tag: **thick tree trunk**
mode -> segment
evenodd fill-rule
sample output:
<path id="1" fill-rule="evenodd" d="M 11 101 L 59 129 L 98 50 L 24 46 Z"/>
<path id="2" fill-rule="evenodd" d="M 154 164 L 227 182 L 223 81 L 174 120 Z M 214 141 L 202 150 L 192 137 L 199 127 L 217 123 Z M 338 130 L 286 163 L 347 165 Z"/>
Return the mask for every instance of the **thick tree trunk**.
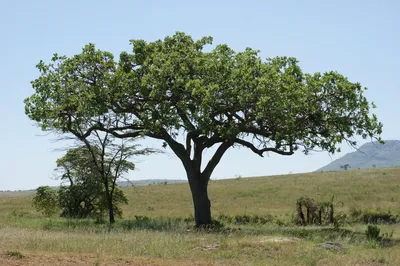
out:
<path id="1" fill-rule="evenodd" d="M 210 201 L 208 197 L 208 179 L 202 179 L 200 174 L 192 175 L 188 176 L 190 188 L 191 189 L 192 197 L 194 205 L 194 214 L 196 226 L 200 226 L 199 227 L 207 225 L 211 223 L 211 205 Z"/>
<path id="2" fill-rule="evenodd" d="M 198 137 L 198 134 L 195 140 L 189 131 L 186 142 L 186 148 L 181 144 L 177 142 L 165 131 L 162 139 L 163 139 L 168 143 L 171 148 L 180 159 L 181 160 L 186 171 L 192 195 L 194 206 L 194 210 L 195 222 L 197 226 L 202 227 L 211 224 L 211 204 L 208 195 L 207 186 L 212 173 L 219 162 L 221 158 L 228 148 L 232 146 L 234 142 L 226 141 L 221 142 L 220 138 L 217 137 L 213 139 L 205 136 Z M 202 154 L 205 148 L 211 148 L 214 144 L 222 142 L 221 143 L 212 157 L 202 171 Z M 194 144 L 193 151 L 193 159 L 191 159 L 192 149 L 192 140 Z"/>

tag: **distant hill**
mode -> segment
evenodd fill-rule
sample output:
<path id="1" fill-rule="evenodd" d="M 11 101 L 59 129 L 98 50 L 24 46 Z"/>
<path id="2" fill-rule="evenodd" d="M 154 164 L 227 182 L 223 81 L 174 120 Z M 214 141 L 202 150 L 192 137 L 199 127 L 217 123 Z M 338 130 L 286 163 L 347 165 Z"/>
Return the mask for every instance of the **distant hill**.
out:
<path id="1" fill-rule="evenodd" d="M 145 180 L 140 180 L 134 181 L 128 180 L 130 181 L 122 181 L 118 182 L 118 185 L 123 188 L 123 187 L 142 186 L 150 185 L 165 184 L 171 184 L 187 182 L 187 180 L 177 180 L 159 179 L 149 179 Z"/>
<path id="2" fill-rule="evenodd" d="M 375 141 L 375 142 L 366 143 L 359 148 L 359 150 L 349 153 L 342 157 L 321 168 L 316 171 L 332 171 L 345 170 L 340 167 L 348 164 L 350 169 L 376 168 L 393 167 L 400 166 L 400 140 L 386 140 L 385 144 L 381 144 Z"/>
<path id="3" fill-rule="evenodd" d="M 122 187 L 123 188 L 129 187 L 144 186 L 150 185 L 169 184 L 182 183 L 187 182 L 187 180 L 173 179 L 175 180 L 163 179 L 147 179 L 145 180 L 135 180 L 121 181 L 117 182 L 118 186 Z M 0 190 L 0 196 L 8 196 L 12 195 L 14 196 L 18 194 L 18 193 L 26 195 L 34 194 L 36 190 L 37 189 L 31 189 L 29 190 L 5 191 Z M 60 186 L 54 186 L 51 188 L 56 189 L 60 188 L 58 187 Z"/>

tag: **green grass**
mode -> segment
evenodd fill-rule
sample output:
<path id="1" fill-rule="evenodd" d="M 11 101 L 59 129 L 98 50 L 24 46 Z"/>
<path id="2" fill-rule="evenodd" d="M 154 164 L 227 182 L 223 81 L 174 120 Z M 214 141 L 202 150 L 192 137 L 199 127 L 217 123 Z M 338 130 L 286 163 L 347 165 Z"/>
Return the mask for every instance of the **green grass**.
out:
<path id="1" fill-rule="evenodd" d="M 36 259 L 40 261 L 45 256 L 63 257 L 65 253 L 69 256 L 78 256 L 78 261 L 90 258 L 91 265 L 110 258 L 134 261 L 150 260 L 150 265 L 190 265 L 196 263 L 200 265 L 394 265 L 400 265 L 400 223 L 378 225 L 382 234 L 392 235 L 393 243 L 389 248 L 366 239 L 365 232 L 367 225 L 360 222 L 347 224 L 339 229 L 328 227 L 297 227 L 292 224 L 291 220 L 297 198 L 307 196 L 319 201 L 330 200 L 333 195 L 336 201 L 342 201 L 345 205 L 335 209 L 348 215 L 356 209 L 362 213 L 389 212 L 394 215 L 400 214 L 400 168 L 387 169 L 359 170 L 337 172 L 290 175 L 210 181 L 210 194 L 213 216 L 257 215 L 264 217 L 272 217 L 270 222 L 262 224 L 241 224 L 229 223 L 223 230 L 207 232 L 193 230 L 193 224 L 184 219 L 192 215 L 192 204 L 188 184 L 155 185 L 124 189 L 130 201 L 129 205 L 123 206 L 124 218 L 111 227 L 106 224 L 98 224 L 91 220 L 69 220 L 55 217 L 51 218 L 44 218 L 34 210 L 31 204 L 32 195 L 10 194 L 0 197 L 0 251 L 5 255 L 7 251 L 19 252 L 25 256 L 20 259 L 28 263 Z M 346 245 L 347 249 L 337 252 L 315 247 L 316 243 L 334 241 Z M 268 241 L 273 236 L 300 239 L 300 241 L 276 243 Z"/>

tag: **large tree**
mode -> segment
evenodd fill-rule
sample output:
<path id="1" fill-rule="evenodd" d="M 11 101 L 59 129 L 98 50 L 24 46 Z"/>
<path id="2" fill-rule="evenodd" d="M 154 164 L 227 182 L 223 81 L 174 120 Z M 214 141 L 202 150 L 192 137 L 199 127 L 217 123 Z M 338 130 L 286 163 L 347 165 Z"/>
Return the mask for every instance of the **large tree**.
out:
<path id="1" fill-rule="evenodd" d="M 132 52 L 123 52 L 117 61 L 110 52 L 97 50 L 92 43 L 84 47 L 82 53 L 70 57 L 54 55 L 50 63 L 46 64 L 42 61 L 37 65 L 41 75 L 31 83 L 35 93 L 25 101 L 27 115 L 42 126 L 43 130 L 72 132 L 84 140 L 94 130 L 102 130 L 120 138 L 132 138 L 144 136 L 161 140 L 168 145 L 181 161 L 186 172 L 192 194 L 196 225 L 202 225 L 211 223 L 211 207 L 207 191 L 210 176 L 226 151 L 231 147 L 244 146 L 260 156 L 269 151 L 282 155 L 292 155 L 297 149 L 306 153 L 317 148 L 333 153 L 338 150 L 337 145 L 345 141 L 355 146 L 354 136 L 379 138 L 383 126 L 370 111 L 372 106 L 363 95 L 365 89 L 358 83 L 352 83 L 344 76 L 334 71 L 313 74 L 303 73 L 295 58 L 277 57 L 264 60 L 260 58 L 259 51 L 248 48 L 242 52 L 236 52 L 226 45 L 218 45 L 211 49 L 203 49 L 213 41 L 209 36 L 196 41 L 184 33 L 178 32 L 173 36 L 153 42 L 141 40 L 131 40 Z M 214 152 L 209 162 L 203 162 L 204 151 L 213 147 Z M 85 129 L 79 133 L 75 129 L 83 124 Z"/>

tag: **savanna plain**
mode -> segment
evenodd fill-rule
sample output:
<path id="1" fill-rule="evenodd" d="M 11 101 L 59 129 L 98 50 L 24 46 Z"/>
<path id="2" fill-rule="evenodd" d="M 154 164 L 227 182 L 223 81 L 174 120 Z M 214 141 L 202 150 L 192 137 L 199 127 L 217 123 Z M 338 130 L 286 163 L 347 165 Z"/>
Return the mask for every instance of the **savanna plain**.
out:
<path id="1" fill-rule="evenodd" d="M 214 226 L 208 229 L 198 229 L 194 228 L 192 199 L 187 183 L 151 185 L 123 189 L 129 199 L 129 204 L 122 205 L 123 217 L 112 226 L 91 220 L 66 219 L 55 216 L 47 218 L 36 212 L 32 204 L 33 192 L 0 193 L 0 265 L 400 265 L 400 168 L 355 170 L 219 180 L 210 180 L 209 188 Z M 335 224 L 325 224 L 299 225 L 296 221 L 297 214 L 296 203 L 301 198 L 313 199 L 317 203 L 329 203 L 334 209 Z"/>

